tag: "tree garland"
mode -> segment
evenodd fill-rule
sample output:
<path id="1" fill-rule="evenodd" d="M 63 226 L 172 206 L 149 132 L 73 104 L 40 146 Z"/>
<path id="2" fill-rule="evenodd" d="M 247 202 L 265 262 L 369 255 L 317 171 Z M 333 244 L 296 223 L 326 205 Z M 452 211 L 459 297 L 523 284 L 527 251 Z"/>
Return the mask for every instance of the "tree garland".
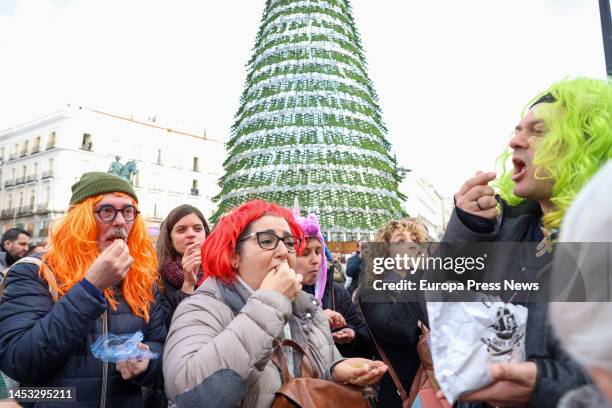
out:
<path id="1" fill-rule="evenodd" d="M 248 63 L 246 82 L 227 146 L 229 154 L 224 163 L 226 173 L 219 182 L 222 191 L 213 199 L 220 203 L 212 221 L 230 209 L 246 201 L 257 198 L 268 200 L 290 208 L 297 197 L 303 210 L 316 212 L 328 240 L 368 239 L 373 230 L 388 220 L 403 215 L 400 200 L 404 199 L 397 189 L 400 178 L 396 170 L 396 161 L 391 152 L 376 93 L 368 76 L 360 38 L 351 15 L 349 2 L 341 0 L 268 0 L 261 21 L 253 54 Z"/>

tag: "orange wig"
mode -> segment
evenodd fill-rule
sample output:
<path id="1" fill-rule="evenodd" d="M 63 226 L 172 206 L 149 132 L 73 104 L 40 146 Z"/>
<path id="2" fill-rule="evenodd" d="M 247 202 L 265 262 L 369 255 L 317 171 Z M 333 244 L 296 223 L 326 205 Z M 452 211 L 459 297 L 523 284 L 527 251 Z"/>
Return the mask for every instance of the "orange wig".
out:
<path id="1" fill-rule="evenodd" d="M 271 215 L 284 218 L 289 225 L 292 235 L 300 238 L 301 246 L 295 249 L 300 253 L 305 245 L 303 233 L 290 211 L 275 204 L 260 200 L 252 200 L 236 208 L 221 218 L 212 232 L 203 243 L 201 254 L 203 267 L 205 274 L 202 280 L 198 285 L 209 276 L 213 276 L 229 284 L 235 280 L 236 274 L 232 266 L 232 259 L 236 252 L 237 241 L 242 233 L 255 221 L 265 215 Z"/>
<path id="2" fill-rule="evenodd" d="M 44 255 L 42 268 L 50 268 L 57 282 L 49 284 L 56 289 L 60 297 L 83 279 L 89 267 L 100 254 L 96 238 L 96 224 L 93 213 L 96 204 L 101 201 L 103 194 L 87 199 L 70 207 L 66 216 L 53 227 L 50 239 L 50 250 Z M 137 217 L 134 221 L 127 242 L 130 255 L 133 259 L 133 263 L 122 283 L 122 295 L 134 314 L 148 321 L 150 305 L 155 301 L 154 288 L 157 284 L 157 260 L 154 248 L 146 232 L 146 228 L 141 218 Z M 115 298 L 115 294 L 112 288 L 104 289 L 104 296 L 111 307 L 116 310 L 118 302 Z M 118 196 L 125 197 L 130 197 L 122 193 L 113 193 Z M 132 198 L 133 205 L 138 207 L 137 202 Z"/>

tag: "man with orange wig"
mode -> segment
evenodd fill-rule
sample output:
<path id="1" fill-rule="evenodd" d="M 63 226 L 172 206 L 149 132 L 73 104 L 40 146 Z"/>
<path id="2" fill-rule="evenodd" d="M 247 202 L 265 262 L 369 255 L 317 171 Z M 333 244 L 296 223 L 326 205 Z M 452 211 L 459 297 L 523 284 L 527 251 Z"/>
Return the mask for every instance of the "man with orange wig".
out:
<path id="1" fill-rule="evenodd" d="M 80 406 L 138 407 L 143 405 L 142 387 L 152 388 L 161 385 L 161 359 L 131 359 L 110 364 L 95 358 L 89 348 L 103 334 L 130 335 L 140 330 L 145 337 L 139 348 L 162 354 L 166 332 L 157 287 L 156 274 L 157 264 L 155 252 L 139 214 L 137 197 L 129 182 L 116 176 L 100 172 L 84 173 L 72 187 L 72 195 L 67 215 L 52 229 L 50 249 L 43 257 L 41 266 L 31 263 L 15 264 L 9 273 L 0 306 L 0 370 L 19 382 L 22 387 L 74 387 L 73 395 Z M 34 406 L 45 406 L 45 400 L 39 400 Z"/>

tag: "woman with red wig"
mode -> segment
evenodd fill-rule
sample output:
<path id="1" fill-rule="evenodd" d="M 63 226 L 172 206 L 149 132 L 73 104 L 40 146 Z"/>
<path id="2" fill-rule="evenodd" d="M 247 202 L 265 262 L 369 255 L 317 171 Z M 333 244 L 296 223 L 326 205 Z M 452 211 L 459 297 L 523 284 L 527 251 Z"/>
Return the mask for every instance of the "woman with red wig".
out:
<path id="1" fill-rule="evenodd" d="M 203 403 L 202 398 L 215 397 L 215 406 L 269 407 L 282 383 L 280 371 L 271 360 L 276 340 L 291 339 L 310 351 L 321 377 L 329 380 L 363 386 L 377 382 L 386 371 L 386 366 L 380 362 L 357 358 L 343 360 L 334 345 L 327 320 L 314 297 L 301 290 L 301 277 L 293 270 L 297 253 L 303 249 L 303 233 L 289 211 L 271 203 L 257 200 L 245 203 L 220 219 L 216 227 L 204 243 L 202 249 L 202 263 L 206 278 L 193 295 L 180 303 L 176 310 L 168 335 L 164 356 L 164 373 L 167 397 L 173 402 L 183 406 Z M 286 356 L 290 370 L 298 372 L 299 362 L 290 351 Z"/>

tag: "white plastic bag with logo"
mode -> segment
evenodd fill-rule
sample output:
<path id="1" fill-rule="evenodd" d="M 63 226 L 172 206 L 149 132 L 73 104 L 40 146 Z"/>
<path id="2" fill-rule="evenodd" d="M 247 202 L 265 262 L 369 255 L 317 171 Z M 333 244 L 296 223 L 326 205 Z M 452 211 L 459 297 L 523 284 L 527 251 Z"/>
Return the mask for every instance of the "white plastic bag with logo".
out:
<path id="1" fill-rule="evenodd" d="M 453 404 L 462 394 L 482 388 L 492 383 L 491 365 L 495 363 L 525 362 L 525 336 L 528 311 L 525 307 L 502 302 L 497 298 L 477 302 L 428 302 L 427 306 L 430 328 L 430 344 L 435 376 L 449 403 Z"/>

